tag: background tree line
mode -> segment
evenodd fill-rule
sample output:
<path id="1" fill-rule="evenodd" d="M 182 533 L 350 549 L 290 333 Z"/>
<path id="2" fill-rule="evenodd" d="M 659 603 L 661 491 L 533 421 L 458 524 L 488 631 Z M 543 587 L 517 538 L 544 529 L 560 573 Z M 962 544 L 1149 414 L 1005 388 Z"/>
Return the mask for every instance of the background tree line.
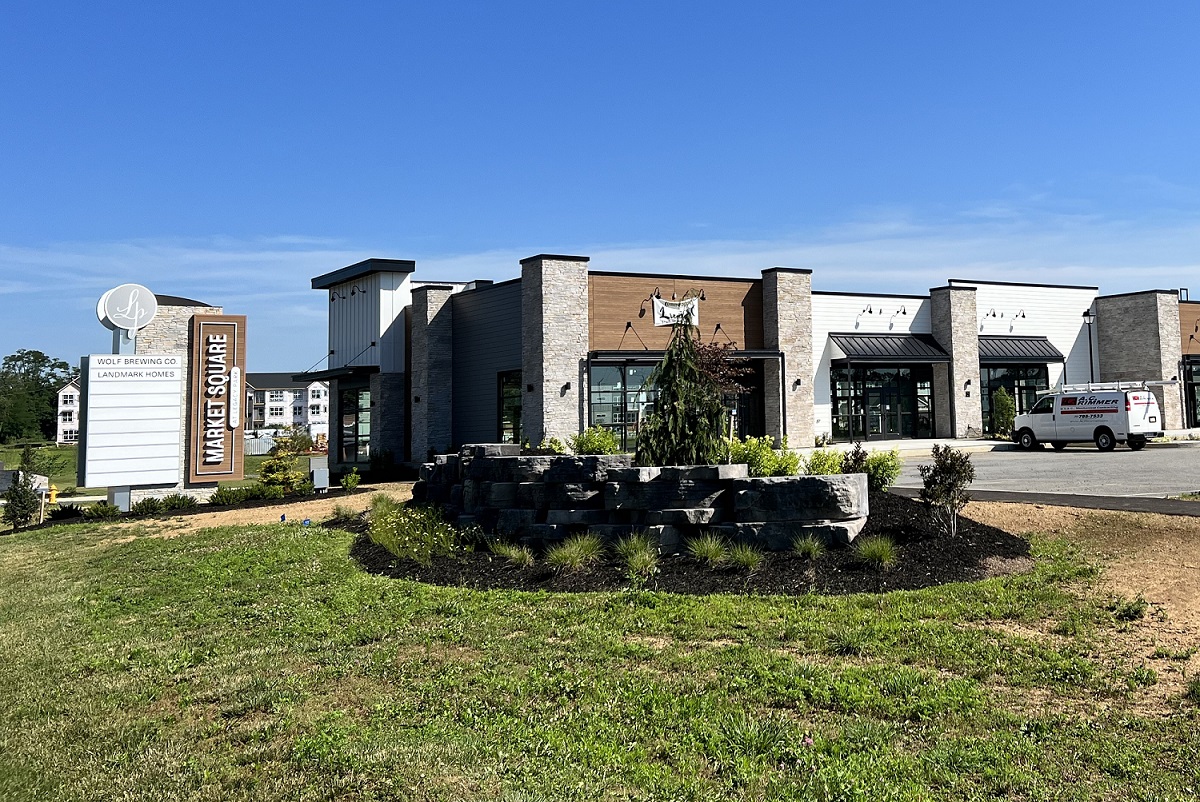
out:
<path id="1" fill-rule="evenodd" d="M 8 444 L 13 443 L 53 441 L 56 436 L 57 394 L 59 389 L 78 375 L 78 369 L 61 360 L 50 357 L 38 350 L 19 349 L 16 353 L 4 357 L 0 367 L 0 443 Z"/>

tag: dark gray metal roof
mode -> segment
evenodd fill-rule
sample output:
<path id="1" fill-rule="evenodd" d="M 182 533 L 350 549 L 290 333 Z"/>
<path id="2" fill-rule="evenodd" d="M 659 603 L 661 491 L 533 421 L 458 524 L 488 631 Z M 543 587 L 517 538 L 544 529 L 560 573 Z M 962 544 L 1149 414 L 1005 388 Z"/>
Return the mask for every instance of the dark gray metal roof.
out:
<path id="1" fill-rule="evenodd" d="M 833 361 L 869 362 L 922 363 L 947 362 L 951 359 L 930 334 L 838 334 L 830 333 Z"/>
<path id="2" fill-rule="evenodd" d="M 1064 355 L 1044 337 L 1031 337 L 991 336 L 979 336 L 979 354 L 981 363 L 1031 363 L 1064 362 Z"/>
<path id="3" fill-rule="evenodd" d="M 371 258 L 323 275 L 316 277 L 311 280 L 312 289 L 327 289 L 341 283 L 353 280 L 370 274 L 384 272 L 411 273 L 415 271 L 415 260 L 406 260 Z"/>

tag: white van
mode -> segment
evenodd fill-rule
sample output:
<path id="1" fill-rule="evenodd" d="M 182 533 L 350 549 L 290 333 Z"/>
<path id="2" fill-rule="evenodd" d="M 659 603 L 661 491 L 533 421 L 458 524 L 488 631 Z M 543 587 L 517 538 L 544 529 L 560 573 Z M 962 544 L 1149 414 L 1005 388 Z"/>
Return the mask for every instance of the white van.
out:
<path id="1" fill-rule="evenodd" d="M 1015 417 L 1012 438 L 1022 450 L 1031 450 L 1040 443 L 1049 443 L 1058 451 L 1072 442 L 1094 442 L 1100 451 L 1112 451 L 1118 442 L 1125 442 L 1135 451 L 1144 447 L 1149 438 L 1162 436 L 1164 427 L 1157 399 L 1144 382 L 1121 382 L 1066 386 L 1046 394 L 1026 413 Z"/>

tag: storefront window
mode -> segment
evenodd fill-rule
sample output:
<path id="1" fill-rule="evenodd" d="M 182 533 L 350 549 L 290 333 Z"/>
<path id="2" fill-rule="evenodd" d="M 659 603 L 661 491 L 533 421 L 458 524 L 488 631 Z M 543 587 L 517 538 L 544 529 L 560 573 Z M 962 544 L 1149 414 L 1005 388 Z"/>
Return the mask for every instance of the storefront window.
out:
<path id="1" fill-rule="evenodd" d="M 1184 373 L 1186 405 L 1185 414 L 1185 423 L 1188 428 L 1200 427 L 1200 357 L 1187 356 L 1185 360 Z"/>
<path id="2" fill-rule="evenodd" d="M 836 440 L 845 441 L 871 439 L 928 438 L 933 436 L 934 414 L 932 386 L 932 365 L 847 365 L 831 367 L 832 436 Z"/>
<path id="3" fill-rule="evenodd" d="M 499 425 L 499 442 L 506 443 L 521 443 L 521 415 L 522 403 L 521 370 L 502 372 L 498 374 L 499 389 L 498 393 L 499 407 L 498 415 Z"/>
<path id="4" fill-rule="evenodd" d="M 993 365 L 981 367 L 981 403 L 983 424 L 985 435 L 996 432 L 992 414 L 991 396 L 999 388 L 1003 386 L 1014 400 L 1017 414 L 1023 414 L 1032 408 L 1038 399 L 1037 391 L 1049 389 L 1048 370 L 1047 365 Z"/>
<path id="5" fill-rule="evenodd" d="M 370 390 L 363 388 L 347 388 L 340 391 L 339 399 L 340 427 L 340 444 L 339 461 L 343 463 L 368 463 L 370 459 L 371 401 Z"/>

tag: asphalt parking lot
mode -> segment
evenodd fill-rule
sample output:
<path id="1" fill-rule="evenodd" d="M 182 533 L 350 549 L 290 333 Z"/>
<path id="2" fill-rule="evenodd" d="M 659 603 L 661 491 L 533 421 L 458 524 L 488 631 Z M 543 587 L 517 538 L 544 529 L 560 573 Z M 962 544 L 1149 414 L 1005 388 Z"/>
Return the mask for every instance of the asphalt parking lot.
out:
<path id="1" fill-rule="evenodd" d="M 1060 453 L 1048 447 L 1028 452 L 1013 450 L 977 452 L 970 454 L 977 473 L 971 489 L 1000 491 L 1161 498 L 1200 491 L 1200 442 L 1184 444 L 1151 444 L 1138 453 L 1120 445 L 1113 452 L 1101 453 L 1093 445 L 1073 444 Z M 919 465 L 931 462 L 931 457 L 906 457 L 897 487 L 921 488 Z"/>

